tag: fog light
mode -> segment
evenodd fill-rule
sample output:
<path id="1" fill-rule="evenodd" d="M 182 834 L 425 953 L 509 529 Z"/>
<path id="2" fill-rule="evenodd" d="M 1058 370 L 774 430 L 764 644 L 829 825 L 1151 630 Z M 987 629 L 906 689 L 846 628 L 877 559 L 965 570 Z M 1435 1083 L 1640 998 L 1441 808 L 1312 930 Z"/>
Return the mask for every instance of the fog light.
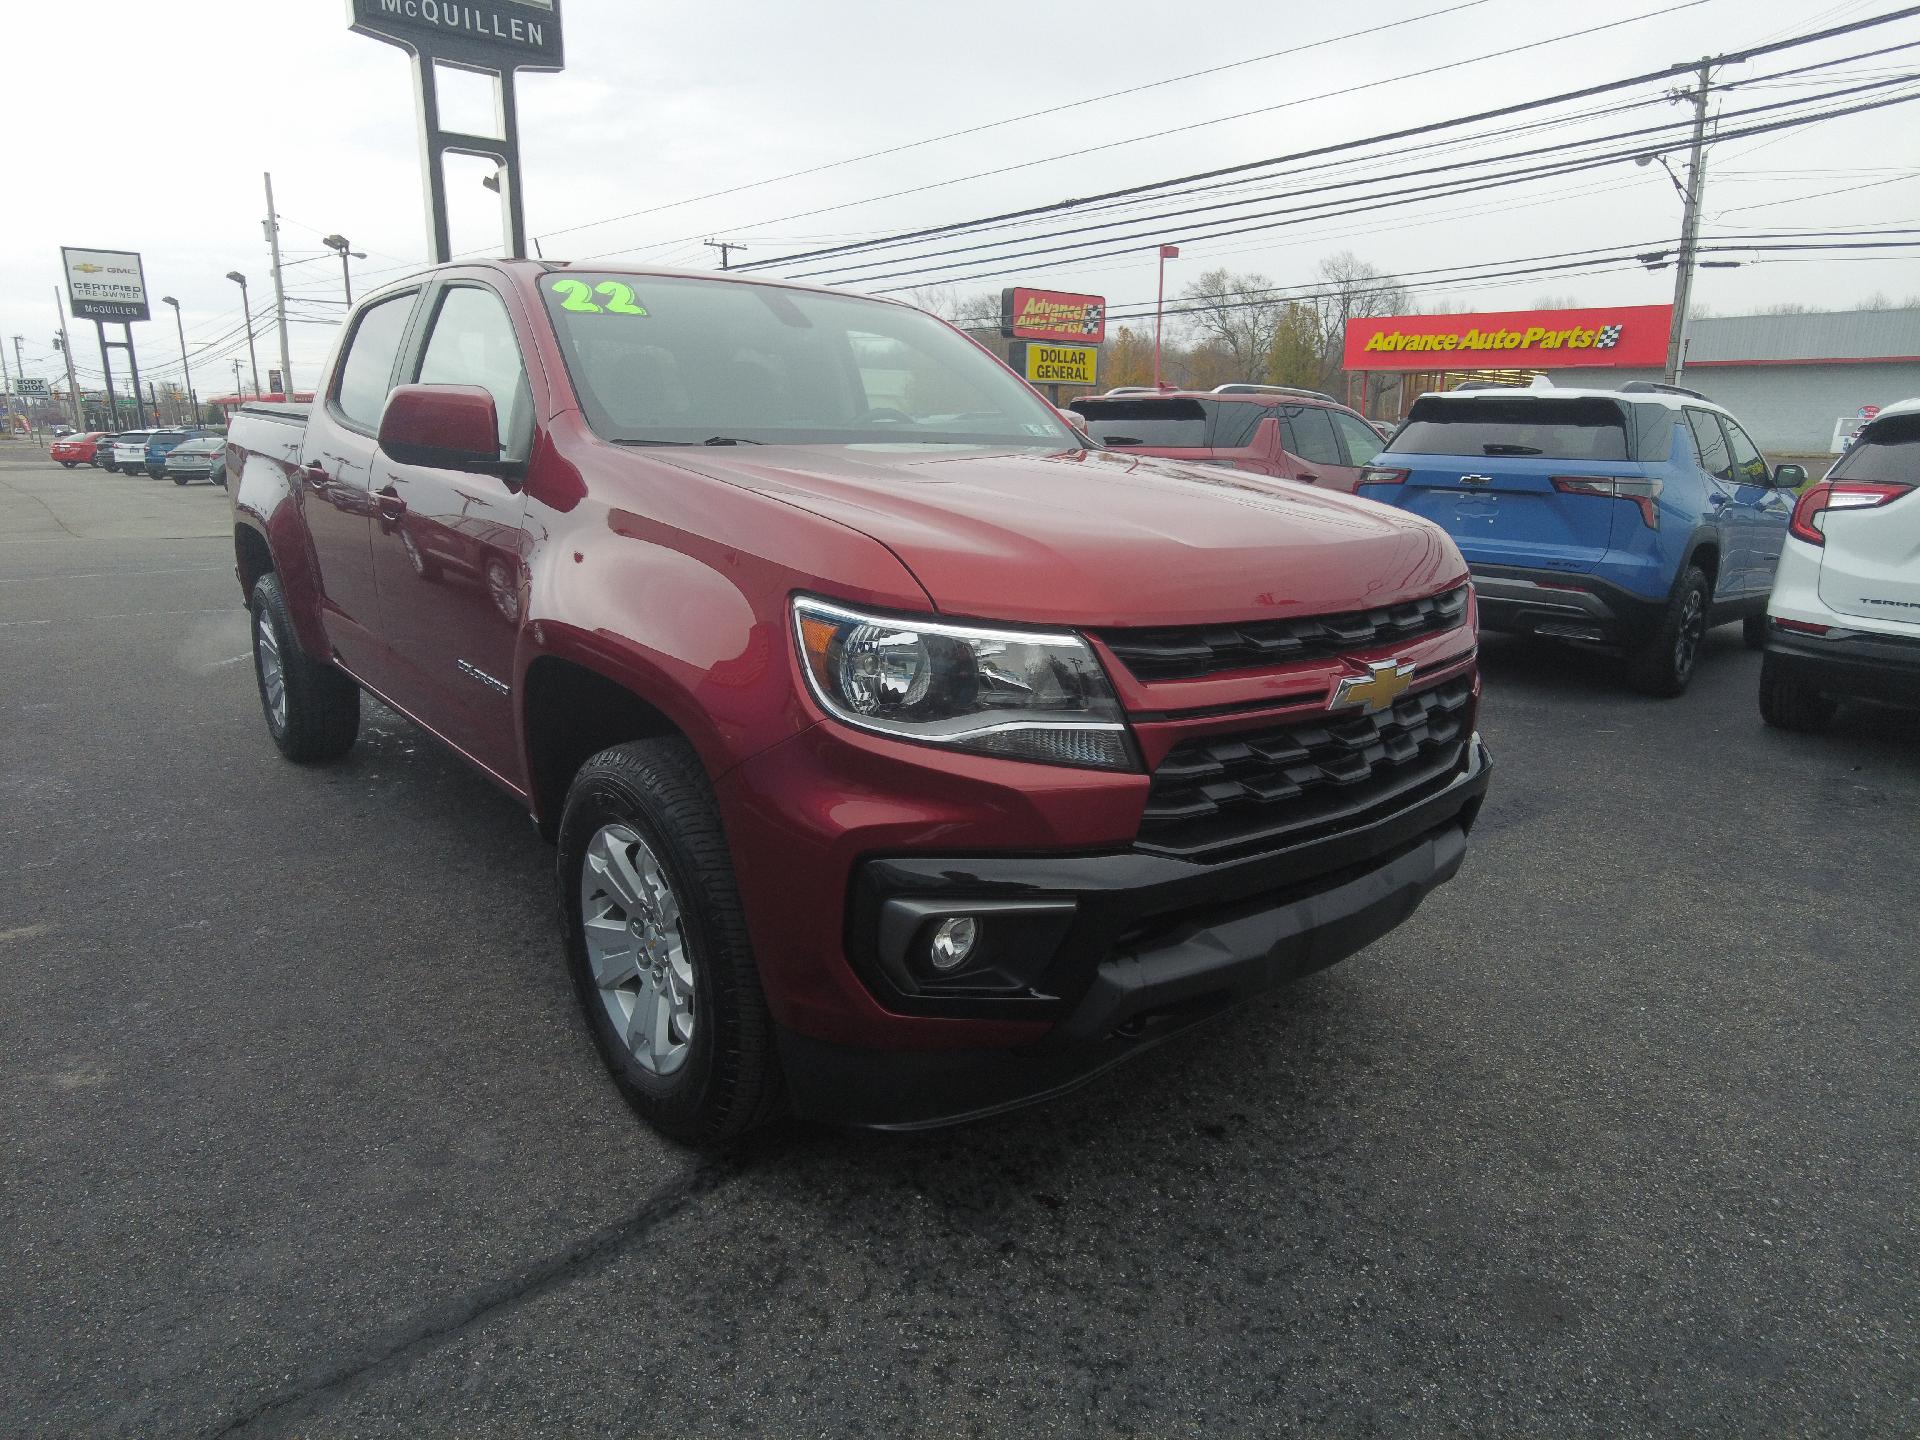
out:
<path id="1" fill-rule="evenodd" d="M 950 971 L 965 962 L 974 950 L 978 933 L 977 923 L 972 917 L 953 917 L 943 921 L 935 931 L 930 948 L 930 960 L 935 970 L 942 972 Z"/>

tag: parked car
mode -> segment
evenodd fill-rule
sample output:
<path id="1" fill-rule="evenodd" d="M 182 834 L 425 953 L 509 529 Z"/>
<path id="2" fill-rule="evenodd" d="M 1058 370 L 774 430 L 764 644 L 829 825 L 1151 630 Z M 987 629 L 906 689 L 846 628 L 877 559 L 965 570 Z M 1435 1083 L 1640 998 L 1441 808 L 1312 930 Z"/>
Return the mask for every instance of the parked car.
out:
<path id="1" fill-rule="evenodd" d="M 1371 462 L 1383 443 L 1379 434 L 1366 419 L 1321 392 L 1264 385 L 1228 384 L 1206 392 L 1140 392 L 1124 389 L 1071 402 L 1094 438 L 1106 446 L 1135 453 L 1216 464 L 1347 492 L 1354 491 L 1362 468 Z"/>
<path id="2" fill-rule="evenodd" d="M 1760 683 L 1760 710 L 1767 724 L 1789 730 L 1818 733 L 1831 722 L 1840 699 L 1852 696 L 1920 708 L 1920 510 L 1920 398 L 1885 407 L 1863 430 L 1823 481 L 1806 489 L 1796 503 L 1767 609 L 1767 628 Z"/>
<path id="3" fill-rule="evenodd" d="M 110 469 L 113 444 L 118 440 L 118 432 L 99 432 L 89 464 L 98 469 Z"/>
<path id="4" fill-rule="evenodd" d="M 115 435 L 109 459 L 103 468 L 113 473 L 138 474 L 145 470 L 147 441 L 154 432 L 150 430 L 132 430 Z"/>
<path id="5" fill-rule="evenodd" d="M 1747 643 L 1757 648 L 1764 636 L 1763 612 L 1803 467 L 1785 464 L 1773 472 L 1732 414 L 1693 391 L 1636 381 L 1615 391 L 1536 387 L 1422 395 L 1390 444 L 1363 476 L 1359 494 L 1431 519 L 1453 535 L 1472 569 L 1482 627 L 1544 636 L 1623 654 L 1629 682 L 1646 694 L 1674 697 L 1687 689 L 1708 628 L 1740 619 Z"/>
<path id="6" fill-rule="evenodd" d="M 55 439 L 73 435 L 77 433 L 74 427 L 64 424 L 56 424 L 51 427 L 51 434 Z"/>
<path id="7" fill-rule="evenodd" d="M 201 435 L 177 441 L 165 454 L 164 474 L 173 479 L 176 485 L 183 486 L 196 479 L 213 480 L 216 467 L 224 474 L 223 458 L 226 441 L 223 435 Z"/>
<path id="8" fill-rule="evenodd" d="M 54 440 L 50 448 L 50 457 L 65 468 L 70 470 L 78 465 L 95 463 L 96 453 L 101 442 L 110 438 L 106 432 L 70 433 Z"/>
<path id="9" fill-rule="evenodd" d="M 364 298 L 350 314 L 314 405 L 246 405 L 228 435 L 237 574 L 251 612 L 256 677 L 268 735 L 290 761 L 324 762 L 353 745 L 363 689 L 397 706 L 492 777 L 556 843 L 568 962 L 586 1021 L 618 1086 L 665 1133 L 700 1144 L 734 1135 L 782 1106 L 847 1123 L 909 1127 L 981 1115 L 1057 1092 L 1244 997 L 1346 956 L 1394 926 L 1459 867 L 1491 770 L 1474 728 L 1479 690 L 1466 563 L 1439 527 L 1338 493 L 1088 446 L 1034 390 L 944 322 L 894 301 L 735 276 L 575 269 L 509 261 L 447 265 Z"/>
<path id="10" fill-rule="evenodd" d="M 218 435 L 220 432 L 200 427 L 188 427 L 153 431 L 148 437 L 145 459 L 145 468 L 150 477 L 156 479 L 163 478 L 167 473 L 166 459 L 172 450 L 188 440 Z"/>

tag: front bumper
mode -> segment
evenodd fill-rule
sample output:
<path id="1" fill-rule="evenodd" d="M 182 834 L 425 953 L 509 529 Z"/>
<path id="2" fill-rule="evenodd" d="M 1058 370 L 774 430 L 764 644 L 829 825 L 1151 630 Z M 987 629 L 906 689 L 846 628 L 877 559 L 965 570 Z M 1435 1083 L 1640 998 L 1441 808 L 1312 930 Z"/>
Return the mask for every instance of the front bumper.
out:
<path id="1" fill-rule="evenodd" d="M 1903 706 L 1920 707 L 1920 639 L 1857 631 L 1834 631 L 1825 636 L 1799 635 L 1770 624 L 1765 651 L 1804 685 L 1829 695 L 1865 698 Z"/>
<path id="2" fill-rule="evenodd" d="M 1445 788 L 1402 810 L 1332 836 L 1227 863 L 1208 864 L 1128 850 L 1101 854 L 947 858 L 920 855 L 867 861 L 858 869 L 849 914 L 848 959 L 890 1011 L 944 1016 L 946 1025 L 999 1019 L 1031 1022 L 1024 1043 L 988 1048 L 874 1049 L 778 1028 L 790 1091 L 799 1114 L 840 1123 L 887 1128 L 919 1128 L 975 1118 L 1059 1094 L 1241 1000 L 1333 964 L 1392 930 L 1458 869 L 1491 776 L 1491 759 L 1475 736 L 1464 768 Z M 997 907 L 1031 906 L 1048 916 L 1050 961 L 1027 993 L 1006 996 L 905 994 L 876 948 L 882 912 L 901 896 L 959 914 L 977 905 L 993 925 Z"/>

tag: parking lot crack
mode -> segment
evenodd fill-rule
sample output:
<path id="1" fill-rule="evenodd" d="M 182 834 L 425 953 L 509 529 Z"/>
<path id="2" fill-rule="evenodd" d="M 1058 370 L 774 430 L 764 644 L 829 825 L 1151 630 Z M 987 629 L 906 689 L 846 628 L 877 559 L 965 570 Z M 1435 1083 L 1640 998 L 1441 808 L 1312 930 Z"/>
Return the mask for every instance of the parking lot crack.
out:
<path id="1" fill-rule="evenodd" d="M 206 1433 L 215 1437 L 267 1433 L 378 1376 L 402 1366 L 473 1327 L 514 1310 L 609 1264 L 638 1241 L 738 1176 L 747 1167 L 743 1159 L 729 1158 L 701 1163 L 684 1176 L 658 1190 L 622 1220 L 487 1286 L 432 1308 L 406 1328 L 333 1363 L 315 1369 L 297 1386 L 268 1397 Z"/>

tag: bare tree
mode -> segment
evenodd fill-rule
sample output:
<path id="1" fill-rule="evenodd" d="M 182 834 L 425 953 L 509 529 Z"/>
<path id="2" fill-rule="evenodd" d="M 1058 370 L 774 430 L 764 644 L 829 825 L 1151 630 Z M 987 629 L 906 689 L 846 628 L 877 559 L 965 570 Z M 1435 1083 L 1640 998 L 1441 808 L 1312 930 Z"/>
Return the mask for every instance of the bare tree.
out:
<path id="1" fill-rule="evenodd" d="M 1318 267 L 1323 292 L 1314 302 L 1319 317 L 1323 384 L 1332 385 L 1341 372 L 1346 327 L 1348 320 L 1405 314 L 1412 308 L 1413 298 L 1404 283 L 1348 251 L 1325 258 Z"/>
<path id="2" fill-rule="evenodd" d="M 1260 274 L 1237 275 L 1219 267 L 1203 274 L 1180 293 L 1184 327 L 1196 337 L 1196 358 L 1202 349 L 1209 352 L 1205 367 L 1210 375 L 1223 366 L 1235 373 L 1224 375 L 1223 380 L 1254 380 L 1265 373 L 1276 333 L 1285 312 L 1285 301 L 1274 297 L 1272 281 Z"/>

